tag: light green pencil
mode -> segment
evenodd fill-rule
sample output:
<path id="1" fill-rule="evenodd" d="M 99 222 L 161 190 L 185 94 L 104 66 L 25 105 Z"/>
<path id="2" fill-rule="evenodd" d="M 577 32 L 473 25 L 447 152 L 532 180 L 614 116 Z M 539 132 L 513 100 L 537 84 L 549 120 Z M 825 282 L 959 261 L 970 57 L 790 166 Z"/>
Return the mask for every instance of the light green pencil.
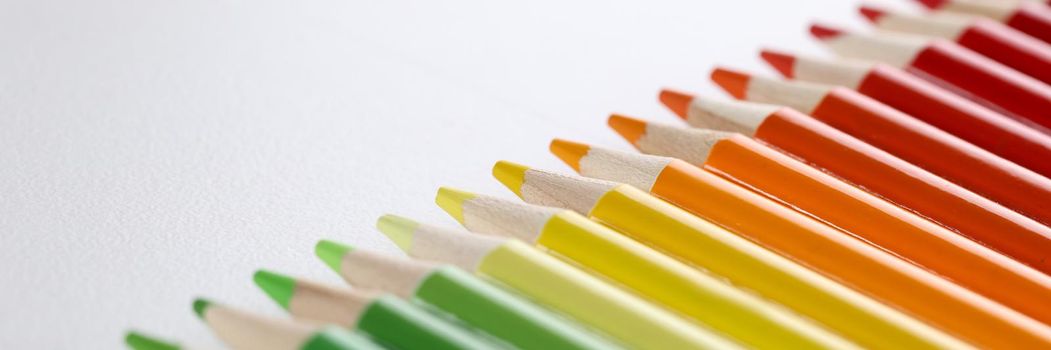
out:
<path id="1" fill-rule="evenodd" d="M 196 313 L 226 345 L 235 350 L 377 350 L 384 349 L 365 337 L 336 326 L 324 326 L 268 317 L 221 305 L 215 304 L 203 299 L 197 299 L 193 304 L 193 308 Z"/>

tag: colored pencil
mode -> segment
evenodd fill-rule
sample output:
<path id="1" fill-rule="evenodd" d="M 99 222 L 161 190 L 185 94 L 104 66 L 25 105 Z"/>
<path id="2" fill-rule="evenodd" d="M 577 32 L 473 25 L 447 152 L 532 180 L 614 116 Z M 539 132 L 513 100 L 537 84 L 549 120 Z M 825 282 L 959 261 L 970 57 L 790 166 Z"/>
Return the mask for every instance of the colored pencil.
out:
<path id="1" fill-rule="evenodd" d="M 806 83 L 763 78 L 725 69 L 716 69 L 712 74 L 712 79 L 737 98 L 751 101 L 786 105 L 859 139 L 1031 218 L 1046 225 L 1051 223 L 1051 207 L 1044 204 L 1051 199 L 1051 179 L 1004 159 L 857 92 L 846 88 L 822 86 Z M 760 115 L 747 121 L 753 130 L 767 115 Z"/>
<path id="2" fill-rule="evenodd" d="M 736 286 L 751 290 L 807 316 L 864 347 L 893 349 L 910 348 L 951 348 L 968 347 L 964 343 L 927 325 L 713 224 L 630 186 L 599 180 L 541 171 L 501 160 L 494 168 L 494 176 L 528 203 L 565 207 L 596 220 L 683 261 L 703 268 L 727 279 Z"/>
<path id="3" fill-rule="evenodd" d="M 674 105 L 674 109 L 693 126 L 705 128 L 710 124 L 723 124 L 737 120 L 761 120 L 756 126 L 740 131 L 876 195 L 919 214 L 1045 273 L 1051 272 L 1051 228 L 942 178 L 790 108 L 745 102 L 720 100 L 665 91 L 663 101 Z M 678 157 L 694 164 L 702 164 L 707 154 L 695 155 L 698 149 L 707 149 L 706 144 L 687 147 L 686 143 L 712 142 L 706 135 L 660 125 L 642 126 L 655 133 L 653 137 L 630 136 L 644 152 Z M 623 118 L 615 118 L 626 128 L 641 122 Z M 683 145 L 669 144 L 673 138 L 681 138 Z M 706 122 L 714 119 L 722 120 L 716 123 Z"/>
<path id="4" fill-rule="evenodd" d="M 154 337 L 135 331 L 129 331 L 125 337 L 125 342 L 128 347 L 133 350 L 181 350 L 186 348 L 178 344 L 158 339 Z"/>
<path id="5" fill-rule="evenodd" d="M 461 268 L 498 281 L 537 302 L 587 324 L 617 339 L 632 348 L 651 349 L 680 349 L 739 348 L 735 344 L 705 329 L 701 328 L 647 302 L 612 286 L 551 256 L 544 254 L 517 240 L 503 239 L 468 233 L 414 226 L 403 220 L 390 221 L 385 232 L 411 256 L 422 259 L 457 264 Z"/>
<path id="6" fill-rule="evenodd" d="M 694 319 L 753 348 L 802 348 L 848 349 L 856 346 L 801 317 L 727 284 L 718 278 L 706 274 L 567 209 L 539 206 L 442 187 L 438 194 L 438 201 L 446 211 L 472 232 L 515 238 L 540 246 L 591 271 L 620 284 L 647 298 Z M 419 225 L 415 230 L 438 230 L 426 225 Z"/>
<path id="7" fill-rule="evenodd" d="M 285 319 L 271 318 L 230 307 L 216 304 L 204 299 L 196 299 L 193 304 L 194 311 L 226 345 L 235 350 L 289 350 L 293 349 L 308 350 L 378 350 L 383 348 L 366 338 L 344 329 L 333 326 L 322 326 L 297 322 Z"/>
<path id="8" fill-rule="evenodd" d="M 857 91 L 1010 161 L 1027 168 L 1046 177 L 1051 176 L 1051 162 L 1045 161 L 1051 157 L 1051 136 L 1043 133 L 927 81 L 888 65 L 816 59 L 763 49 L 761 56 L 787 78 L 803 81 L 843 86 Z"/>
<path id="9" fill-rule="evenodd" d="M 493 344 L 472 334 L 468 330 L 451 324 L 405 301 L 391 295 L 333 287 L 260 269 L 254 276 L 254 281 L 267 295 L 297 319 L 334 324 L 365 333 L 382 343 L 401 349 L 482 349 L 493 348 Z"/>
<path id="10" fill-rule="evenodd" d="M 1002 2 L 979 0 L 917 0 L 926 7 L 939 11 L 983 16 L 1005 24 L 1046 42 L 1051 42 L 1051 10 L 1044 4 L 1028 2 L 1008 1 Z"/>
<path id="11" fill-rule="evenodd" d="M 926 39 L 921 37 L 883 34 L 867 35 L 852 33 L 821 25 L 813 25 L 810 32 L 835 53 L 843 57 L 882 62 L 908 71 L 950 89 L 954 92 L 1008 115 L 1046 128 L 1051 127 L 1051 86 L 955 43 L 939 39 Z"/>
<path id="12" fill-rule="evenodd" d="M 1051 83 L 1051 45 L 1000 23 L 981 17 L 947 15 L 937 16 L 921 16 L 890 12 L 870 6 L 860 6 L 860 12 L 878 29 L 947 39 L 1039 80 L 1045 83 Z"/>
<path id="13" fill-rule="evenodd" d="M 694 164 L 734 181 L 873 244 L 881 247 L 970 289 L 1042 322 L 1051 321 L 1051 310 L 1041 306 L 1051 294 L 1051 277 L 882 199 L 749 138 L 739 135 L 719 135 L 721 139 L 713 143 L 703 162 Z"/>
<path id="14" fill-rule="evenodd" d="M 1046 339 L 1035 339 L 1030 328 L 1044 327 L 1038 322 L 905 261 L 881 249 L 874 247 L 716 175 L 674 158 L 613 151 L 563 140 L 555 140 L 551 147 L 553 152 L 584 176 L 627 183 L 668 201 L 828 276 L 950 333 L 983 348 L 1013 348 L 1051 344 Z M 647 136 L 644 129 L 625 130 L 625 134 Z M 679 144 L 677 148 L 692 148 L 687 153 L 695 152 L 694 147 Z"/>

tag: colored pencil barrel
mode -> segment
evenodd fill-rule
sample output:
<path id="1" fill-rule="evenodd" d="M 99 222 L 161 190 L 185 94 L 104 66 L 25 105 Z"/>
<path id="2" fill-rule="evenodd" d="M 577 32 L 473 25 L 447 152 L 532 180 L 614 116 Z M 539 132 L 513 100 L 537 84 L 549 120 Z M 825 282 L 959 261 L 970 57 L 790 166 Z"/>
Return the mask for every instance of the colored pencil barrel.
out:
<path id="1" fill-rule="evenodd" d="M 494 175 L 527 202 L 543 205 L 562 205 L 597 220 L 684 261 L 725 277 L 736 285 L 749 289 L 805 315 L 836 331 L 864 347 L 879 348 L 957 348 L 968 346 L 958 340 L 740 237 L 698 217 L 630 186 L 602 181 L 543 172 L 508 162 L 499 162 L 494 169 Z"/>
<path id="2" fill-rule="evenodd" d="M 978 0 L 920 0 L 919 2 L 932 9 L 940 11 L 981 16 L 996 20 L 1046 42 L 1051 42 L 1051 11 L 1046 4 L 1029 2 L 1007 1 L 1002 2 Z"/>
<path id="3" fill-rule="evenodd" d="M 452 325 L 396 297 L 389 295 L 379 295 L 335 288 L 260 269 L 254 276 L 255 282 L 267 295 L 297 318 L 336 324 L 361 331 L 384 343 L 400 349 L 482 349 L 491 346 L 463 329 Z"/>
<path id="4" fill-rule="evenodd" d="M 537 244 L 602 276 L 619 283 L 641 295 L 698 321 L 751 347 L 760 348 L 801 349 L 849 349 L 857 346 L 794 314 L 737 289 L 714 277 L 710 276 L 569 210 L 521 203 L 445 188 L 439 190 L 438 201 L 448 203 L 442 207 L 471 231 L 512 237 Z M 442 200 L 451 197 L 457 200 Z"/>
<path id="5" fill-rule="evenodd" d="M 496 280 L 539 303 L 593 327 L 633 348 L 664 349 L 738 348 L 735 344 L 692 324 L 583 272 L 553 257 L 543 254 L 517 240 L 498 239 L 472 234 L 461 234 L 463 240 L 484 241 L 492 242 L 455 252 L 451 249 L 428 249 L 423 252 L 413 249 L 413 255 L 443 261 L 470 262 L 477 274 Z M 450 246 L 455 240 L 447 239 L 443 243 Z"/>

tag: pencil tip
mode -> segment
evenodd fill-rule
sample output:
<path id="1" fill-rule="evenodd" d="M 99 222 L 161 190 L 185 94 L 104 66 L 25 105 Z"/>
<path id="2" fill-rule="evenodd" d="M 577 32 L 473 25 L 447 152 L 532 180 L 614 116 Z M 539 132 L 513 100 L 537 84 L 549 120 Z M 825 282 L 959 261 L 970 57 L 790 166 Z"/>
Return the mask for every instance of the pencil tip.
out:
<path id="1" fill-rule="evenodd" d="M 794 78 L 794 66 L 796 58 L 793 55 L 786 53 L 768 49 L 762 49 L 760 55 L 763 60 L 764 60 L 786 78 Z"/>
<path id="2" fill-rule="evenodd" d="M 205 313 L 207 308 L 209 308 L 212 303 L 208 300 L 201 298 L 196 298 L 193 303 L 193 309 L 199 318 L 205 319 Z"/>
<path id="3" fill-rule="evenodd" d="M 580 161 L 587 154 L 591 147 L 585 144 L 555 138 L 550 142 L 549 149 L 553 154 L 576 171 L 580 173 Z"/>
<path id="4" fill-rule="evenodd" d="M 711 72 L 711 79 L 725 91 L 738 99 L 744 99 L 750 77 L 748 74 L 719 67 L 718 67 Z"/>
<path id="5" fill-rule="evenodd" d="M 809 28 L 810 33 L 816 38 L 823 41 L 831 39 L 843 34 L 842 30 L 828 26 L 820 24 L 812 24 Z"/>
<path id="6" fill-rule="evenodd" d="M 447 187 L 440 187 L 436 196 L 436 203 L 446 212 L 460 223 L 464 224 L 463 211 L 463 203 L 471 199 L 477 197 L 477 195 L 473 193 Z"/>
<path id="7" fill-rule="evenodd" d="M 493 176 L 506 187 L 514 192 L 517 196 L 522 197 L 521 190 L 525 180 L 526 171 L 530 169 L 523 165 L 507 161 L 498 161 L 493 167 L 492 172 Z"/>
<path id="8" fill-rule="evenodd" d="M 315 250 L 315 254 L 327 265 L 333 270 L 338 273 L 341 272 L 342 259 L 346 254 L 352 250 L 352 247 L 331 241 L 327 240 L 320 240 L 316 245 Z"/>
<path id="9" fill-rule="evenodd" d="M 289 309 L 289 304 L 295 291 L 296 282 L 292 277 L 261 269 L 255 272 L 253 279 L 257 286 L 261 289 L 272 299 L 285 309 Z"/>
<path id="10" fill-rule="evenodd" d="M 681 118 L 686 119 L 688 108 L 694 96 L 687 94 L 667 89 L 663 89 L 660 93 L 659 98 L 662 103 L 663 104 Z"/>
<path id="11" fill-rule="evenodd" d="M 924 6 L 931 9 L 936 9 L 941 7 L 948 1 L 946 0 L 918 0 L 919 4 L 920 3 Z"/>
<path id="12" fill-rule="evenodd" d="M 863 5 L 859 7 L 859 12 L 872 23 L 878 23 L 879 19 L 888 14 L 884 11 L 868 5 Z"/>
<path id="13" fill-rule="evenodd" d="M 419 223 L 411 219 L 391 214 L 387 214 L 380 217 L 377 222 L 377 228 L 402 250 L 407 253 L 411 250 L 414 235 Z"/>
<path id="14" fill-rule="evenodd" d="M 634 146 L 637 145 L 638 140 L 644 135 L 646 134 L 647 127 L 647 123 L 641 120 L 617 114 L 611 114 L 607 122 L 609 126 L 623 138 Z"/>
<path id="15" fill-rule="evenodd" d="M 125 336 L 125 342 L 128 347 L 134 350 L 177 350 L 180 348 L 173 344 L 151 337 L 135 331 L 128 331 Z"/>

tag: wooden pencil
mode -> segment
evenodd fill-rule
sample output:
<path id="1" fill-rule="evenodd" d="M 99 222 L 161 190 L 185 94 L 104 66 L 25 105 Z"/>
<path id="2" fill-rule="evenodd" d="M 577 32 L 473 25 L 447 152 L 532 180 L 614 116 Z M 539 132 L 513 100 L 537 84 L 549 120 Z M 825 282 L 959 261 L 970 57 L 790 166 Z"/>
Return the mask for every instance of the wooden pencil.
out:
<path id="1" fill-rule="evenodd" d="M 448 349 L 485 349 L 495 347 L 488 341 L 480 338 L 461 327 L 455 326 L 393 295 L 329 286 L 260 269 L 254 275 L 253 280 L 267 295 L 297 319 L 334 324 L 365 333 L 382 343 L 400 349 Z"/>
<path id="2" fill-rule="evenodd" d="M 732 349 L 737 347 L 719 336 L 687 323 L 680 318 L 602 282 L 589 275 L 519 242 L 506 242 L 480 236 L 470 242 L 463 236 L 458 236 L 458 241 L 442 245 L 442 240 L 406 235 L 388 230 L 394 236 L 393 242 L 403 244 L 409 242 L 413 252 L 421 259 L 437 261 L 443 252 L 452 257 L 440 262 L 460 265 L 440 267 L 364 250 L 345 250 L 347 246 L 329 246 L 333 253 L 325 253 L 348 282 L 356 286 L 369 286 L 390 291 L 408 297 L 413 295 L 420 300 L 456 315 L 470 324 L 483 330 L 506 333 L 517 330 L 515 326 L 532 324 L 541 317 L 542 311 L 512 295 L 477 279 L 460 268 L 467 268 L 531 297 L 532 301 L 563 313 L 583 322 L 629 346 L 645 349 Z M 456 250 L 449 244 L 458 244 Z"/>
<path id="3" fill-rule="evenodd" d="M 720 177 L 675 158 L 614 151 L 563 140 L 555 140 L 551 147 L 553 152 L 585 176 L 626 183 L 653 194 L 798 262 L 918 318 L 979 347 L 988 348 L 1008 348 L 1051 344 L 1047 340 L 1034 337 L 1032 328 L 1040 329 L 1043 325 L 1013 310 L 988 299 L 879 249 Z M 643 130 L 646 143 L 663 142 L 671 146 L 685 138 L 657 140 Z M 693 145 L 678 145 L 687 152 L 704 152 Z M 715 137 L 726 137 L 725 133 L 716 132 Z"/>
<path id="4" fill-rule="evenodd" d="M 1002 2 L 981 0 L 917 0 L 923 5 L 934 10 L 945 12 L 982 16 L 1000 22 L 1039 39 L 1045 42 L 1051 42 L 1051 10 L 1044 4 L 1031 2 L 1007 1 Z"/>
<path id="5" fill-rule="evenodd" d="M 699 96 L 691 96 L 671 91 L 664 91 L 664 102 L 675 104 L 674 110 L 687 111 L 680 115 L 693 126 L 702 128 L 730 123 L 735 120 L 762 120 L 753 126 L 739 131 L 872 193 L 919 214 L 1045 273 L 1051 272 L 1051 229 L 998 203 L 977 194 L 790 108 L 745 102 L 720 100 Z M 613 117 L 610 124 L 644 152 L 678 157 L 694 164 L 702 164 L 708 154 L 685 153 L 709 147 L 681 147 L 668 143 L 673 137 L 694 142 L 710 142 L 707 132 L 696 132 L 655 124 L 650 124 L 624 117 Z M 625 134 L 640 128 L 644 131 L 652 130 L 658 136 L 642 138 L 642 134 Z M 707 120 L 720 120 L 712 124 Z"/>
<path id="6" fill-rule="evenodd" d="M 761 57 L 787 78 L 809 82 L 843 86 L 857 91 L 997 155 L 1046 177 L 1051 176 L 1051 162 L 1045 161 L 1051 157 L 1051 136 L 951 92 L 920 78 L 888 65 L 818 59 L 771 50 L 762 50 Z"/>
<path id="7" fill-rule="evenodd" d="M 873 244 L 892 252 L 913 263 L 928 269 L 970 289 L 1042 322 L 1051 321 L 1051 310 L 1041 306 L 1051 294 L 1051 277 L 902 208 L 810 166 L 799 160 L 739 134 L 722 137 L 708 149 L 702 162 L 693 161 L 694 164 L 734 181 Z"/>
<path id="8" fill-rule="evenodd" d="M 750 101 L 786 105 L 859 139 L 1031 218 L 1046 225 L 1051 223 L 1051 207 L 1044 204 L 1051 199 L 1051 179 L 1004 159 L 857 92 L 841 87 L 833 87 L 753 76 L 740 72 L 721 68 L 713 71 L 712 79 L 737 98 Z M 753 130 L 767 115 L 763 114 L 747 120 Z M 750 130 L 732 130 L 748 133 Z M 733 123 L 722 119 L 720 123 Z M 712 128 L 721 128 L 713 123 Z"/>
<path id="9" fill-rule="evenodd" d="M 952 15 L 930 16 L 912 15 L 888 11 L 870 6 L 861 6 L 859 10 L 873 25 L 882 30 L 927 36 L 949 40 L 1039 80 L 1045 83 L 1051 83 L 1051 45 L 998 22 L 980 17 Z"/>
<path id="10" fill-rule="evenodd" d="M 576 211 L 622 232 L 667 254 L 726 278 L 736 286 L 752 290 L 769 299 L 791 308 L 835 331 L 864 347 L 892 349 L 911 348 L 951 348 L 968 347 L 965 343 L 891 308 L 696 216 L 630 186 L 606 181 L 541 171 L 501 160 L 494 167 L 494 176 L 528 203 L 562 207 Z"/>
<path id="11" fill-rule="evenodd" d="M 157 338 L 137 331 L 129 331 L 125 337 L 125 342 L 128 347 L 133 350 L 187 350 L 189 349 L 176 343 L 163 340 Z"/>
<path id="12" fill-rule="evenodd" d="M 377 350 L 384 349 L 365 337 L 335 326 L 323 326 L 264 316 L 223 305 L 219 305 L 204 299 L 196 299 L 193 304 L 194 311 L 226 345 L 235 350 Z"/>
<path id="13" fill-rule="evenodd" d="M 442 187 L 438 194 L 438 201 L 446 211 L 472 232 L 514 238 L 540 246 L 591 271 L 620 284 L 647 298 L 696 320 L 750 347 L 763 349 L 770 348 L 801 348 L 848 349 L 857 347 L 853 344 L 781 307 L 772 305 L 758 297 L 730 286 L 715 276 L 708 275 L 567 209 L 539 206 Z M 416 230 L 438 230 L 430 226 L 417 224 Z"/>
<path id="14" fill-rule="evenodd" d="M 914 36 L 880 34 L 864 35 L 821 25 L 812 25 L 811 32 L 824 45 L 840 56 L 855 59 L 880 62 L 901 68 L 952 90 L 956 93 L 981 103 L 1000 112 L 1045 128 L 1051 127 L 1051 86 L 955 43 L 940 39 L 930 39 Z"/>

